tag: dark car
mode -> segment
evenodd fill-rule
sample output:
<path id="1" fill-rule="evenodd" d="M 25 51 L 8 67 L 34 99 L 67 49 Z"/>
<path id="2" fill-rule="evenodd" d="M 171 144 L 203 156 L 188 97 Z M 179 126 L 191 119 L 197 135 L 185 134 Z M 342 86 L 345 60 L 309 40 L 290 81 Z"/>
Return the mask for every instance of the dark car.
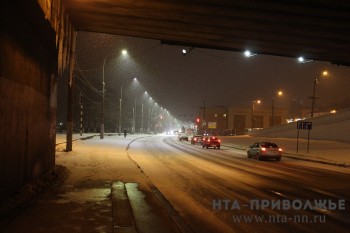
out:
<path id="1" fill-rule="evenodd" d="M 254 157 L 258 159 L 259 160 L 261 160 L 265 158 L 272 158 L 277 160 L 278 161 L 281 159 L 283 150 L 275 143 L 271 142 L 256 142 L 248 148 L 247 153 L 248 158 Z"/>
<path id="2" fill-rule="evenodd" d="M 213 136 L 210 136 L 212 137 L 205 137 L 202 142 L 202 147 L 205 148 L 213 147 L 214 148 L 220 149 L 221 143 L 221 139 L 220 141 L 217 137 Z"/>
<path id="3" fill-rule="evenodd" d="M 203 136 L 201 135 L 194 135 L 191 139 L 191 144 L 193 145 L 198 144 L 202 144 Z"/>

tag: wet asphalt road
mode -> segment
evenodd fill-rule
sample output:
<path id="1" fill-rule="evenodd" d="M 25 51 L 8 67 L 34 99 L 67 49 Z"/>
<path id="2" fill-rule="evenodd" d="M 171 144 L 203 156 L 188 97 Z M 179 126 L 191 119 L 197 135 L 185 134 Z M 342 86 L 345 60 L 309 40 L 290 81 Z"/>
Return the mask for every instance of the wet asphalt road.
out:
<path id="1" fill-rule="evenodd" d="M 253 159 L 248 159 L 245 152 L 223 146 L 220 150 L 214 149 L 204 149 L 200 146 L 178 141 L 176 137 L 165 137 L 157 136 L 138 140 L 132 143 L 129 152 L 130 157 L 137 162 L 143 172 L 147 175 L 195 232 L 310 232 L 349 232 L 350 226 L 350 169 L 283 158 L 280 162 L 272 161 L 260 161 Z M 337 206 L 337 210 L 331 210 L 322 204 L 337 203 L 345 199 L 345 205 Z M 314 199 L 320 205 L 314 209 L 306 205 L 309 201 L 314 207 Z M 282 202 L 296 205 L 289 208 L 287 204 L 283 207 Z M 261 203 L 269 205 L 262 209 Z M 272 202 L 276 204 L 272 209 Z M 260 206 L 255 205 L 258 201 Z"/>

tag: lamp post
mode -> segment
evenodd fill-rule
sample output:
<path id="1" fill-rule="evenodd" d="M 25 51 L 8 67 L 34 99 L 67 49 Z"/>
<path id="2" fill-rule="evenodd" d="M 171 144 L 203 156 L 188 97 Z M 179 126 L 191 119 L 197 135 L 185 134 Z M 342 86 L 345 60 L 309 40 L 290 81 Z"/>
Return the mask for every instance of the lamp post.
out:
<path id="1" fill-rule="evenodd" d="M 136 96 L 134 100 L 133 113 L 133 121 L 132 126 L 133 124 L 132 129 L 132 133 L 136 133 Z"/>
<path id="2" fill-rule="evenodd" d="M 124 77 L 122 80 L 120 91 L 119 107 L 119 128 L 118 132 L 119 136 L 121 136 L 122 116 L 122 107 L 123 91 L 123 85 L 126 78 Z M 133 80 L 137 80 L 137 78 L 133 78 Z"/>
<path id="3" fill-rule="evenodd" d="M 143 128 L 144 126 L 143 127 L 144 119 L 144 112 L 143 103 L 142 101 L 141 108 L 141 131 L 140 129 L 142 135 L 144 132 Z"/>
<path id="4" fill-rule="evenodd" d="M 121 132 L 122 116 L 121 118 L 122 110 L 122 106 L 123 90 L 123 85 L 125 80 L 125 76 L 122 80 L 122 82 L 120 90 L 119 108 L 119 125 L 118 129 L 119 127 L 118 132 L 119 136 L 121 136 Z"/>
<path id="5" fill-rule="evenodd" d="M 152 97 L 149 97 L 148 110 L 148 114 L 147 129 L 147 134 L 151 133 L 150 132 L 150 126 L 151 112 L 151 105 Z"/>
<path id="6" fill-rule="evenodd" d="M 143 135 L 144 132 L 144 105 L 143 100 L 142 98 L 141 109 L 141 130 L 140 130 Z M 148 95 L 147 90 L 146 92 L 145 90 L 144 95 Z"/>
<path id="7" fill-rule="evenodd" d="M 255 123 L 254 115 L 255 103 L 259 104 L 262 102 L 259 100 L 254 100 L 253 102 L 252 100 L 252 105 L 251 120 L 251 125 L 252 131 L 255 125 L 254 123 Z"/>
<path id="8" fill-rule="evenodd" d="M 272 101 L 272 114 L 271 119 L 272 117 L 271 122 L 271 126 L 274 126 L 274 115 L 275 101 L 275 97 L 278 96 L 282 96 L 283 94 L 283 92 L 282 91 L 278 91 L 276 96 L 273 96 Z"/>
<path id="9" fill-rule="evenodd" d="M 104 59 L 103 63 L 102 72 L 102 99 L 101 114 L 101 118 L 100 135 L 100 139 L 103 139 L 104 137 L 104 111 L 105 93 L 105 65 L 106 61 L 109 56 L 106 56 Z M 126 50 L 122 50 L 122 53 L 124 56 L 127 55 L 127 51 Z M 120 134 L 120 131 L 119 132 Z"/>
<path id="10" fill-rule="evenodd" d="M 310 98 L 312 99 L 311 112 L 311 118 L 313 117 L 314 113 L 314 109 L 315 101 L 318 97 L 315 94 L 316 90 L 316 86 L 318 82 L 318 78 L 317 77 L 314 79 L 313 86 L 313 94 Z M 324 77 L 328 76 L 328 72 L 327 71 L 323 71 L 322 74 L 323 78 Z"/>

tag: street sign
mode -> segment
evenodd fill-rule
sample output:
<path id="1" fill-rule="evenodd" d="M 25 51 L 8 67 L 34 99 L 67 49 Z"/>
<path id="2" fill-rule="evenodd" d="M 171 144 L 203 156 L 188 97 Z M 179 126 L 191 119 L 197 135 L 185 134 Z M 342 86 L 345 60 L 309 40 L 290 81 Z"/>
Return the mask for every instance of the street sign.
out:
<path id="1" fill-rule="evenodd" d="M 297 127 L 298 131 L 299 129 L 306 130 L 312 130 L 312 122 L 298 121 L 297 123 Z"/>
<path id="2" fill-rule="evenodd" d="M 309 153 L 310 134 L 310 130 L 312 130 L 312 122 L 300 121 L 298 121 L 297 124 L 297 152 L 298 154 L 299 144 L 299 130 L 308 130 L 308 140 L 307 149 L 307 153 Z"/>

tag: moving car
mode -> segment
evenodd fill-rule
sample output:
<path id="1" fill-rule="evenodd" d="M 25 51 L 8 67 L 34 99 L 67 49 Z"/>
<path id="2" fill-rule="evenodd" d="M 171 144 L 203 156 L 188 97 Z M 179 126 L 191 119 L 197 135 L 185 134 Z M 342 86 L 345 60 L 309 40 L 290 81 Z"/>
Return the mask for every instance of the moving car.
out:
<path id="1" fill-rule="evenodd" d="M 188 139 L 188 135 L 184 133 L 180 133 L 178 136 L 178 139 L 181 141 L 185 140 L 186 141 L 190 140 Z"/>
<path id="2" fill-rule="evenodd" d="M 204 148 L 204 147 L 208 149 L 210 147 L 211 147 L 215 148 L 220 149 L 221 144 L 221 140 L 220 140 L 216 137 L 214 136 L 210 136 L 212 137 L 205 137 L 202 142 L 202 148 Z"/>
<path id="3" fill-rule="evenodd" d="M 281 159 L 283 150 L 275 143 L 271 142 L 256 142 L 248 148 L 247 153 L 248 158 L 254 157 L 255 158 L 259 160 L 261 160 L 265 158 L 272 158 L 277 160 L 278 161 Z"/>
<path id="4" fill-rule="evenodd" d="M 201 135 L 194 135 L 191 139 L 191 144 L 194 145 L 198 143 L 198 144 L 202 144 L 203 136 Z"/>

